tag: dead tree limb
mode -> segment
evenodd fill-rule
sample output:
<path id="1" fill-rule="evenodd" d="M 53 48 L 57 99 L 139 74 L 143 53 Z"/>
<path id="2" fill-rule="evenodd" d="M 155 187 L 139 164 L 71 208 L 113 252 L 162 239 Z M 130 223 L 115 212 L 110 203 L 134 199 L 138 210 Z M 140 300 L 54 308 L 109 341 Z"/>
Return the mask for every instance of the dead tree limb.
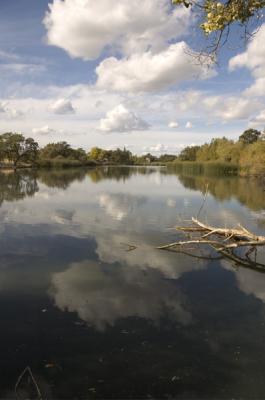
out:
<path id="1" fill-rule="evenodd" d="M 42 400 L 42 395 L 39 387 L 36 380 L 35 379 L 30 367 L 28 365 L 19 376 L 15 386 L 15 394 L 17 399 L 21 399 L 20 398 L 18 394 L 18 389 L 24 377 L 28 374 L 35 388 L 38 400 Z"/>
<path id="2" fill-rule="evenodd" d="M 157 247 L 161 250 L 171 250 L 187 246 L 191 244 L 200 245 L 208 245 L 218 253 L 234 262 L 243 266 L 265 271 L 265 264 L 257 263 L 257 248 L 265 245 L 265 236 L 257 235 L 240 225 L 236 228 L 223 228 L 211 226 L 200 221 L 196 218 L 191 219 L 192 226 L 176 227 L 178 231 L 189 233 L 190 237 L 189 240 L 181 240 Z M 247 248 L 243 258 L 241 254 L 236 254 L 235 250 Z M 255 257 L 253 261 L 250 257 L 253 252 Z M 192 236 L 193 233 L 196 236 Z"/>
<path id="3" fill-rule="evenodd" d="M 202 229 L 212 234 L 216 234 L 227 237 L 232 236 L 236 241 L 236 239 L 240 240 L 244 238 L 247 240 L 250 240 L 254 242 L 262 242 L 262 244 L 265 244 L 265 236 L 259 236 L 252 233 L 242 226 L 240 225 L 239 224 L 239 229 L 237 229 L 217 228 L 209 225 L 207 225 L 201 222 L 197 219 L 196 218 L 192 218 L 192 222 L 196 225 L 197 225 Z"/>

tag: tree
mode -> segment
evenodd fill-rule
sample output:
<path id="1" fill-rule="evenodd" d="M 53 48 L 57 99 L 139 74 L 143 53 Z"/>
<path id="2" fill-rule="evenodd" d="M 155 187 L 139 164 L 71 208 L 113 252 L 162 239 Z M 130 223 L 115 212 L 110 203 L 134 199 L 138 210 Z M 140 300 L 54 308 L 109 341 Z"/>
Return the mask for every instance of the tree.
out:
<path id="1" fill-rule="evenodd" d="M 133 162 L 133 157 L 131 152 L 125 148 L 122 149 L 118 148 L 115 150 L 105 150 L 97 147 L 93 147 L 90 151 L 89 154 L 89 158 L 96 161 L 100 162 L 104 162 L 112 164 L 132 164 Z"/>
<path id="2" fill-rule="evenodd" d="M 151 154 L 152 153 L 148 153 L 143 155 L 143 159 L 144 163 L 150 164 L 149 163 L 155 162 L 157 161 L 157 157 Z"/>
<path id="3" fill-rule="evenodd" d="M 264 176 L 265 174 L 265 142 L 261 140 L 259 140 L 247 146 L 244 146 L 244 149 L 240 156 L 240 165 L 242 169 L 243 173 L 248 174 Z M 264 201 L 264 196 L 263 198 L 263 203 Z"/>
<path id="4" fill-rule="evenodd" d="M 90 158 L 95 161 L 102 161 L 104 158 L 105 150 L 102 149 L 98 147 L 95 147 L 91 148 L 91 149 L 89 153 L 89 158 Z"/>
<path id="5" fill-rule="evenodd" d="M 255 129 L 250 128 L 250 129 L 245 130 L 241 136 L 240 134 L 239 140 L 241 141 L 245 144 L 250 144 L 254 143 L 258 140 L 261 135 L 261 132 Z"/>
<path id="6" fill-rule="evenodd" d="M 125 164 L 125 165 L 133 163 L 132 162 L 132 153 L 128 150 L 125 149 L 127 148 L 123 148 L 123 150 L 122 150 L 118 148 L 116 150 L 112 151 L 111 150 L 109 156 L 109 161 L 115 164 Z"/>
<path id="7" fill-rule="evenodd" d="M 29 138 L 25 138 L 22 134 L 12 133 L 11 132 L 0 135 L 0 150 L 1 158 L 7 158 L 10 162 L 11 160 L 16 168 L 19 161 L 30 162 L 35 162 L 38 155 L 39 148 L 38 143 L 33 140 L 35 139 Z"/>
<path id="8" fill-rule="evenodd" d="M 212 148 L 210 148 L 211 145 L 206 143 L 201 146 L 200 147 L 197 152 L 196 157 L 196 161 L 205 162 L 203 161 L 208 161 L 216 159 L 215 155 Z"/>
<path id="9" fill-rule="evenodd" d="M 163 154 L 159 156 L 157 160 L 159 162 L 174 162 L 172 161 L 176 160 L 177 156 L 173 154 Z"/>
<path id="10" fill-rule="evenodd" d="M 262 17 L 262 10 L 265 6 L 265 0 L 227 0 L 223 1 L 209 0 L 172 0 L 172 3 L 176 5 L 182 5 L 188 8 L 196 8 L 199 12 L 203 21 L 200 25 L 201 30 L 208 36 L 211 34 L 215 34 L 212 44 L 208 47 L 208 52 L 214 56 L 222 44 L 226 44 L 229 34 L 231 24 L 239 23 L 244 30 L 246 40 L 251 35 L 248 31 L 248 23 L 254 16 L 258 22 Z"/>
<path id="11" fill-rule="evenodd" d="M 87 157 L 88 158 L 86 153 L 84 149 L 80 148 L 76 149 L 72 149 L 70 156 L 73 159 L 78 161 L 83 162 L 87 161 Z"/>
<path id="12" fill-rule="evenodd" d="M 185 148 L 184 148 L 179 155 L 179 159 L 182 161 L 195 161 L 197 153 L 200 148 L 199 146 L 189 146 Z"/>
<path id="13" fill-rule="evenodd" d="M 62 142 L 52 143 L 47 144 L 41 151 L 40 154 L 41 158 L 48 159 L 53 159 L 58 157 L 69 158 L 72 152 L 72 150 L 70 146 L 67 142 L 63 141 Z"/>

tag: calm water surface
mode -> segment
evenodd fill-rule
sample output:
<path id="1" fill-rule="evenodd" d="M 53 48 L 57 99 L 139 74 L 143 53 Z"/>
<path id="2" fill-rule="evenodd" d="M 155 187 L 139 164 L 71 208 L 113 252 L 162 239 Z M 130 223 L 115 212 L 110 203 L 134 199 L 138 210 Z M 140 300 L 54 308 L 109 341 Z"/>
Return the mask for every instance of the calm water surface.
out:
<path id="1" fill-rule="evenodd" d="M 14 398 L 15 383 L 26 365 L 30 367 L 45 399 L 146 398 L 204 399 L 209 398 L 232 399 L 265 398 L 265 275 L 247 269 L 237 268 L 223 260 L 211 261 L 199 260 L 183 254 L 177 254 L 156 250 L 156 246 L 181 238 L 172 228 L 195 215 L 200 207 L 206 182 L 210 192 L 200 218 L 214 225 L 233 226 L 240 223 L 261 234 L 265 231 L 265 190 L 259 182 L 244 179 L 179 175 L 164 168 L 113 168 L 92 170 L 0 172 L 0 316 L 1 320 L 0 341 L 0 398 Z M 37 398 L 32 386 L 25 379 L 18 389 L 20 398 Z M 134 251 L 128 251 L 128 245 L 138 246 Z M 264 252 L 259 258 L 264 260 Z"/>

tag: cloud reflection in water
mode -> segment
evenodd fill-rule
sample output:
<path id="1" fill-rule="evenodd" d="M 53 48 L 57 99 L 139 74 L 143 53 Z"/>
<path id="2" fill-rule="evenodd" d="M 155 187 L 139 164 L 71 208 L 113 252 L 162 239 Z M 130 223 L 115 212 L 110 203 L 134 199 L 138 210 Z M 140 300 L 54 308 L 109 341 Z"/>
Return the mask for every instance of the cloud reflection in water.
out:
<path id="1" fill-rule="evenodd" d="M 138 317 L 147 319 L 157 323 L 165 314 L 175 321 L 184 324 L 190 324 L 192 319 L 189 311 L 185 309 L 185 300 L 176 286 L 174 280 L 166 280 L 161 273 L 155 270 L 142 270 L 137 267 L 104 266 L 94 262 L 84 262 L 72 264 L 69 269 L 63 272 L 53 274 L 52 279 L 52 286 L 50 290 L 51 295 L 54 299 L 57 306 L 62 310 L 66 310 L 70 312 L 77 312 L 78 316 L 88 324 L 99 330 L 104 330 L 108 324 L 113 326 L 118 319 L 129 317 Z"/>

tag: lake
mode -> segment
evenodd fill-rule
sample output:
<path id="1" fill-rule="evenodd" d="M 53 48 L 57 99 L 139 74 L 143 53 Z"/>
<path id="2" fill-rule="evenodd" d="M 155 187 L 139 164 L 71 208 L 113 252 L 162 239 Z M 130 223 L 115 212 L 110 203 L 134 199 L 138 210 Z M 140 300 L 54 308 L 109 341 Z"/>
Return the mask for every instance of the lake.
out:
<path id="1" fill-rule="evenodd" d="M 226 399 L 265 398 L 265 274 L 238 267 L 223 259 L 211 260 L 198 259 L 188 255 L 157 250 L 157 246 L 177 240 L 182 237 L 174 228 L 197 214 L 202 204 L 206 183 L 210 189 L 199 219 L 218 226 L 233 227 L 240 223 L 258 234 L 265 234 L 265 191 L 260 182 L 254 179 L 180 174 L 173 169 L 145 167 L 105 167 L 96 169 L 21 171 L 16 172 L 4 171 L 0 172 L 0 258 L 0 316 L 1 320 L 0 343 L 0 398 L 15 398 L 15 386 L 22 371 L 29 365 L 44 399 L 144 398 L 213 399 Z M 37 398 L 33 384 L 25 377 L 19 383 L 16 394 L 23 398 Z M 258 255 L 264 262 L 264 252 Z"/>

